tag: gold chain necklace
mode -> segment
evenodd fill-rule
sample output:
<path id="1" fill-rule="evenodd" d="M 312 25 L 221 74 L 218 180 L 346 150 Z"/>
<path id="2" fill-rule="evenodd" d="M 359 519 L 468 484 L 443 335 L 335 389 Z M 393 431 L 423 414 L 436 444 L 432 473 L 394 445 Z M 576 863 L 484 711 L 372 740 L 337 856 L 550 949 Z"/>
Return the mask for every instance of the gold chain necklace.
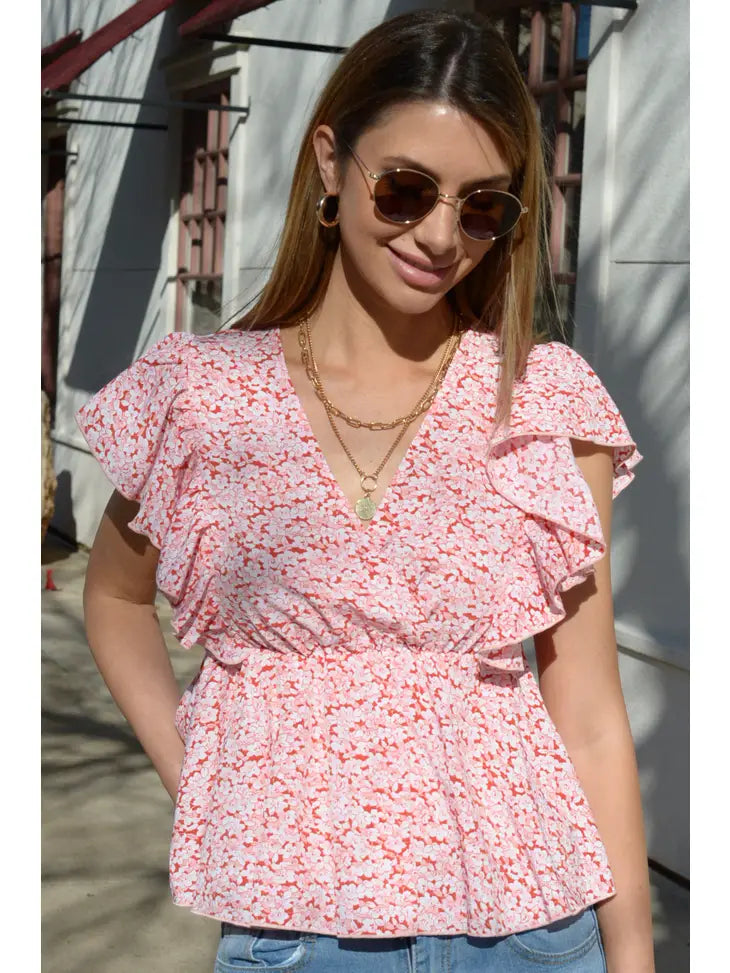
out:
<path id="1" fill-rule="evenodd" d="M 403 437 L 408 427 L 417 416 L 428 409 L 435 397 L 461 340 L 461 332 L 457 333 L 457 325 L 458 317 L 455 317 L 451 335 L 447 342 L 439 365 L 426 391 L 411 412 L 390 424 L 378 423 L 368 423 L 345 415 L 335 408 L 327 396 L 318 373 L 311 345 L 311 334 L 307 316 L 299 324 L 299 336 L 302 353 L 302 361 L 306 372 L 315 389 L 322 402 L 330 425 L 343 450 L 360 477 L 360 482 L 363 496 L 356 501 L 354 509 L 361 520 L 367 521 L 373 517 L 377 508 L 371 496 L 378 486 L 378 477 Z M 336 426 L 335 416 L 349 420 L 349 424 L 361 427 L 380 429 L 392 428 L 397 424 L 402 425 L 399 433 L 374 473 L 368 474 L 358 464 Z"/>
<path id="2" fill-rule="evenodd" d="M 412 420 L 429 409 L 438 391 L 442 378 L 449 366 L 459 342 L 452 343 L 461 316 L 457 314 L 450 338 L 451 346 L 447 344 L 446 351 L 428 390 L 409 414 L 390 421 L 372 421 L 362 420 L 344 413 L 326 395 L 312 351 L 308 316 L 299 321 L 298 337 L 303 367 L 319 399 L 330 412 L 354 428 L 366 428 L 380 431 L 394 428 Z"/>

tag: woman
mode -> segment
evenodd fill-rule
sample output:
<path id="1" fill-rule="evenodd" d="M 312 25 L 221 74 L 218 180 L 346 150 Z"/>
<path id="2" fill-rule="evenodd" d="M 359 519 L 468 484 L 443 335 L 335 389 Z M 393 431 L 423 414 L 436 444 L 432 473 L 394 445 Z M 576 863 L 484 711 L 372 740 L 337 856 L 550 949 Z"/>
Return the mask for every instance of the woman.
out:
<path id="1" fill-rule="evenodd" d="M 562 343 L 537 343 L 532 324 L 547 184 L 533 104 L 499 32 L 476 16 L 424 10 L 385 22 L 352 46 L 319 99 L 300 149 L 278 261 L 256 304 L 231 331 L 205 337 L 171 333 L 96 395 L 78 416 L 81 428 L 115 486 L 91 553 L 85 595 L 87 632 L 99 668 L 176 804 L 170 868 L 174 901 L 223 922 L 215 970 L 569 970 L 644 973 L 653 969 L 647 866 L 635 758 L 618 675 L 608 560 L 612 496 L 628 483 L 639 454 L 615 405 L 586 361 Z M 200 671 L 180 700 L 153 608 L 156 584 L 171 600 L 179 640 L 207 649 Z M 520 642 L 534 635 L 541 690 L 526 665 Z"/>

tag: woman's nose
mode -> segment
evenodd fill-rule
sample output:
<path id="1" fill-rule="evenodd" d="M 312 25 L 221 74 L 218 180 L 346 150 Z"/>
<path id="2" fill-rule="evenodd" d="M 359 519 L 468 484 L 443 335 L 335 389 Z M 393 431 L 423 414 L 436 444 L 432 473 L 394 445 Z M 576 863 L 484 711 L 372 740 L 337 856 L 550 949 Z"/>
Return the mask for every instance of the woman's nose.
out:
<path id="1" fill-rule="evenodd" d="M 457 205 L 459 201 L 448 199 L 439 198 L 432 211 L 418 223 L 414 235 L 415 239 L 422 245 L 434 254 L 445 253 L 453 249 L 457 245 L 459 232 Z"/>

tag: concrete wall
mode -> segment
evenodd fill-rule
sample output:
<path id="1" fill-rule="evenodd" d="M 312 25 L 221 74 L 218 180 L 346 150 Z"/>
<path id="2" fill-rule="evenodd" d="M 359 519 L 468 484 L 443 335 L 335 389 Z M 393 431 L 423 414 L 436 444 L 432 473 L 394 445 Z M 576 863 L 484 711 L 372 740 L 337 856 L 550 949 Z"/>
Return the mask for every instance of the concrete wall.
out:
<path id="1" fill-rule="evenodd" d="M 689 181 L 689 0 L 641 0 L 635 12 L 596 8 L 592 12 L 576 306 L 575 346 L 591 361 L 620 407 L 645 458 L 631 487 L 617 501 L 614 514 L 613 575 L 622 678 L 637 746 L 647 823 L 650 856 L 685 876 L 689 874 L 688 823 L 689 541 Z"/>

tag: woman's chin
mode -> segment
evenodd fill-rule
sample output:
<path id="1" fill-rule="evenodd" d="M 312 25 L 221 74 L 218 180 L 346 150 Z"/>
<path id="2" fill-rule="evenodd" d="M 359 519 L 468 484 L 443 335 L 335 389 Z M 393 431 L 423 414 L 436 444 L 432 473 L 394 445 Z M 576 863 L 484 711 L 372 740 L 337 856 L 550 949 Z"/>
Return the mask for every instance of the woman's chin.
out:
<path id="1" fill-rule="evenodd" d="M 385 292 L 381 289 L 381 297 L 394 312 L 407 315 L 420 315 L 428 313 L 443 300 L 447 291 L 436 292 L 432 291 L 425 292 L 403 285 L 389 287 Z"/>

